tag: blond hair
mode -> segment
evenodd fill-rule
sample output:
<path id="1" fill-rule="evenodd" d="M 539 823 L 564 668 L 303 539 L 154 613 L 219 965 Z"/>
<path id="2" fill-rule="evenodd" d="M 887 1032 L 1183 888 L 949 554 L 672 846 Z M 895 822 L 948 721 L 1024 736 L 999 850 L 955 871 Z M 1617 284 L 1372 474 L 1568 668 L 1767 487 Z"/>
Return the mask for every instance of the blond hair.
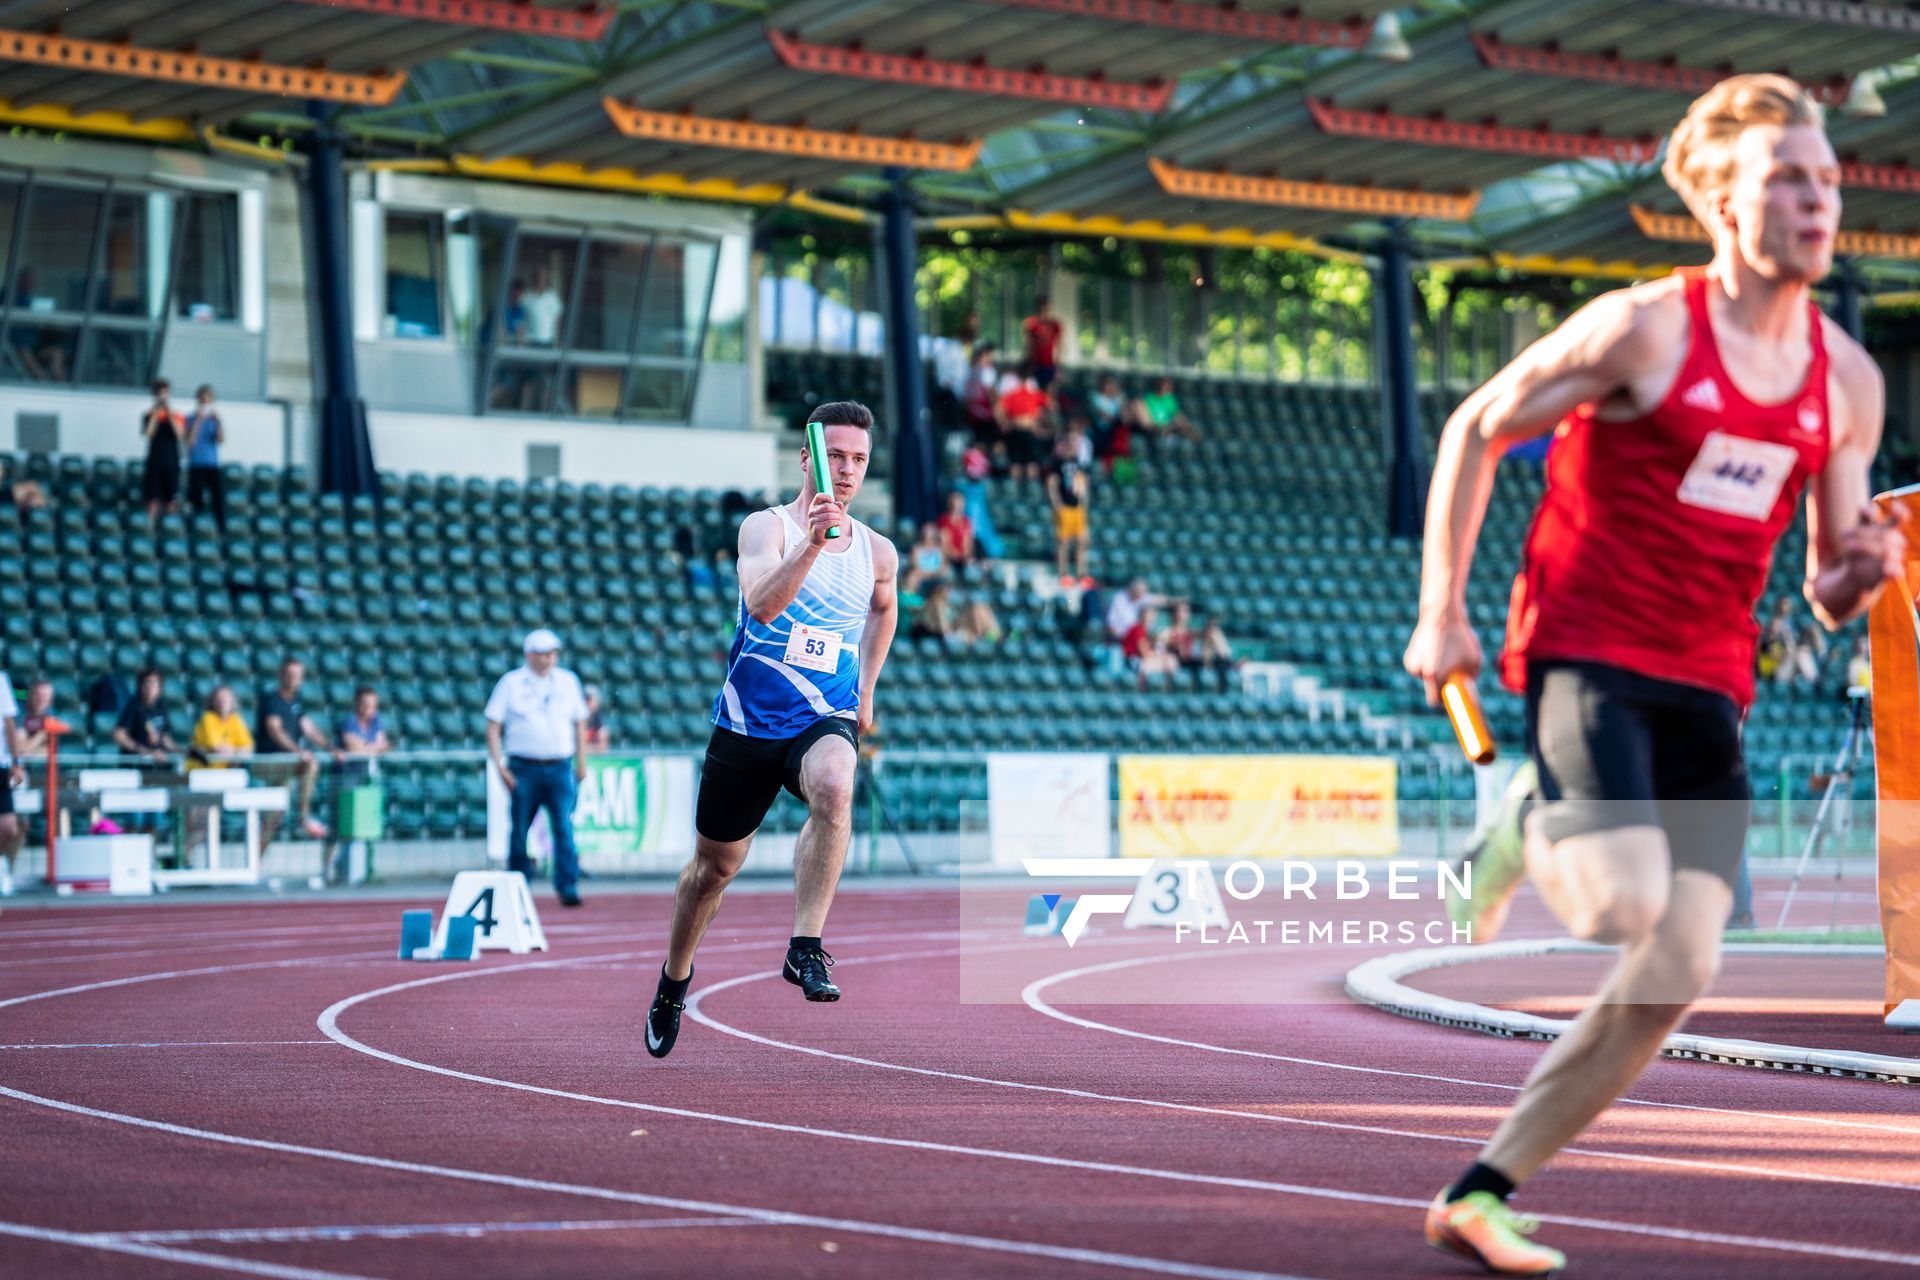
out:
<path id="1" fill-rule="evenodd" d="M 1700 221 L 1706 222 L 1705 201 L 1733 181 L 1733 147 L 1742 130 L 1755 125 L 1819 126 L 1824 122 L 1821 107 L 1798 81 L 1776 74 L 1745 74 L 1722 80 L 1694 101 L 1669 140 L 1661 172 Z"/>

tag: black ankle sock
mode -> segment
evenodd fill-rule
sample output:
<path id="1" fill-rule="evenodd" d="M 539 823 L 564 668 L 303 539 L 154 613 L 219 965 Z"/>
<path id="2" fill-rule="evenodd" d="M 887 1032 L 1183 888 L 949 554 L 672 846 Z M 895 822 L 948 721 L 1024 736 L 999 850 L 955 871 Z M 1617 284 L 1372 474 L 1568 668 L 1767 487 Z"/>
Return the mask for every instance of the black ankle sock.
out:
<path id="1" fill-rule="evenodd" d="M 1477 1191 L 1488 1191 L 1504 1202 L 1516 1190 L 1513 1181 L 1501 1172 L 1482 1162 L 1475 1162 L 1449 1190 L 1446 1198 L 1449 1204 Z"/>
<path id="2" fill-rule="evenodd" d="M 667 995 L 676 1000 L 683 1000 L 689 988 L 694 971 L 690 968 L 686 978 L 678 980 L 668 977 L 663 966 L 658 985 L 658 993 Z"/>
<path id="3" fill-rule="evenodd" d="M 821 945 L 821 938 L 817 936 L 794 936 L 790 938 L 789 947 L 790 951 L 799 951 L 819 949 Z"/>

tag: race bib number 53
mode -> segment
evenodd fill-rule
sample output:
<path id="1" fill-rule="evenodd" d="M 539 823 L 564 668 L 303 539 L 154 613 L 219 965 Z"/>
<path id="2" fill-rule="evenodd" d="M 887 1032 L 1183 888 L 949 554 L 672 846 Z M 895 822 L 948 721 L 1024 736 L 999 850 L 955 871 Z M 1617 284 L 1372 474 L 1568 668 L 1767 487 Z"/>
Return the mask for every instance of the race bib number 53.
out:
<path id="1" fill-rule="evenodd" d="M 1790 446 L 1714 431 L 1707 434 L 1676 495 L 1683 503 L 1753 520 L 1767 519 L 1798 458 L 1798 452 Z"/>
<path id="2" fill-rule="evenodd" d="M 832 673 L 837 670 L 840 646 L 839 636 L 830 630 L 794 623 L 791 629 L 784 657 L 786 664 L 825 673 Z"/>

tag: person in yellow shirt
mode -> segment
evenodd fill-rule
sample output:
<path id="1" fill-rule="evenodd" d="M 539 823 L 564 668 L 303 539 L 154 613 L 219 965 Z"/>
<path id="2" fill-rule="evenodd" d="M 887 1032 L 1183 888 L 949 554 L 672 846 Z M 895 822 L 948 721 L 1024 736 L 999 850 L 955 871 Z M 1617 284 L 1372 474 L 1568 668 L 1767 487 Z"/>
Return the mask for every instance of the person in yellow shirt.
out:
<path id="1" fill-rule="evenodd" d="M 202 767 L 227 767 L 233 758 L 252 755 L 255 745 L 254 738 L 244 719 L 238 713 L 236 696 L 229 686 L 223 685 L 216 688 L 208 698 L 205 709 L 193 731 L 187 769 Z"/>

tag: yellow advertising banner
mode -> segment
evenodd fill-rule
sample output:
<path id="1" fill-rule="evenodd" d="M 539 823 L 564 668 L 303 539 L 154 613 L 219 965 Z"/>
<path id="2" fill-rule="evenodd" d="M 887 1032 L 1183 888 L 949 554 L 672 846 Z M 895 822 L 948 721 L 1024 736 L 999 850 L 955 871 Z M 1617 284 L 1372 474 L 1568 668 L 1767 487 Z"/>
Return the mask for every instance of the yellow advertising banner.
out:
<path id="1" fill-rule="evenodd" d="M 1398 853 L 1397 767 L 1391 758 L 1347 756 L 1262 756 L 1124 755 L 1119 758 L 1120 853 L 1128 858 L 1192 857 L 1269 859 L 1319 857 L 1389 857 Z"/>

